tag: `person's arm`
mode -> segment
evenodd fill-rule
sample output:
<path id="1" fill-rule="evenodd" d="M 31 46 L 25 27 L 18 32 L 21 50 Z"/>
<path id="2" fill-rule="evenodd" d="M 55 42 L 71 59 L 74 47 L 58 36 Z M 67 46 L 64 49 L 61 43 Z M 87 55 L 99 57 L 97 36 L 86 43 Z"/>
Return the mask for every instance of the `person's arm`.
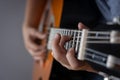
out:
<path id="1" fill-rule="evenodd" d="M 24 24 L 25 26 L 29 26 L 38 28 L 39 23 L 43 12 L 44 10 L 45 5 L 47 1 L 48 0 L 27 0 L 26 7 L 25 15 Z"/>
<path id="2" fill-rule="evenodd" d="M 27 0 L 26 7 L 25 17 L 23 23 L 23 29 L 22 27 L 23 33 L 24 43 L 26 48 L 31 55 L 35 60 L 44 60 L 46 54 L 44 54 L 46 51 L 45 46 L 39 45 L 41 44 L 38 44 L 35 42 L 37 38 L 39 40 L 44 39 L 46 38 L 46 34 L 39 32 L 38 29 L 40 21 L 45 5 L 47 1 L 48 0 Z"/>

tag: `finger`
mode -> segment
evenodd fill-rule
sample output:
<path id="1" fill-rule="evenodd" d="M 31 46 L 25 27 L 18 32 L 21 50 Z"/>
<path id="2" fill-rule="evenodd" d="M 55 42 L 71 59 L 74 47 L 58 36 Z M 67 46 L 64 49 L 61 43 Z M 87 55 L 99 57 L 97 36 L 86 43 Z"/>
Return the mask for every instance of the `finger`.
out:
<path id="1" fill-rule="evenodd" d="M 65 51 L 61 48 L 59 44 L 60 42 L 61 37 L 60 34 L 56 34 L 54 40 L 53 38 L 52 47 L 53 54 L 52 54 L 55 59 L 62 64 L 66 65 L 67 64 L 68 66 L 68 62 L 66 58 L 66 51 Z"/>
<path id="2" fill-rule="evenodd" d="M 47 50 L 46 49 L 42 49 L 42 50 L 35 51 L 34 57 L 35 56 L 43 56 L 47 55 Z"/>
<path id="3" fill-rule="evenodd" d="M 80 21 L 78 24 L 78 29 L 80 30 L 84 29 L 88 29 L 89 28 L 82 23 Z"/>
<path id="4" fill-rule="evenodd" d="M 46 57 L 47 56 L 42 55 L 44 56 L 35 56 L 32 58 L 36 61 L 39 61 L 37 60 L 41 61 L 45 61 Z"/>
<path id="5" fill-rule="evenodd" d="M 59 45 L 61 37 L 60 34 L 56 34 L 55 37 L 52 42 L 52 46 L 53 54 L 57 52 L 61 52 L 60 49 L 61 49 Z"/>
<path id="6" fill-rule="evenodd" d="M 31 32 L 31 35 L 40 39 L 45 39 L 47 36 L 47 34 L 39 32 L 38 30 L 33 29 L 29 32 Z"/>
<path id="7" fill-rule="evenodd" d="M 62 53 L 61 47 L 59 45 L 61 37 L 60 34 L 56 34 L 55 37 L 52 42 L 52 52 L 53 50 L 52 54 L 54 58 L 58 61 L 60 60 L 63 55 L 64 54 L 60 54 Z"/>
<path id="8" fill-rule="evenodd" d="M 66 57 L 71 67 L 71 69 L 75 70 L 79 70 L 83 68 L 82 67 L 84 66 L 84 63 L 80 61 L 75 58 L 75 53 L 74 48 L 70 48 L 67 53 Z"/>
<path id="9" fill-rule="evenodd" d="M 25 46 L 28 50 L 29 48 L 35 50 L 36 50 L 40 48 L 41 46 L 35 43 L 34 40 L 29 37 L 28 37 L 25 42 L 27 44 Z"/>
<path id="10" fill-rule="evenodd" d="M 27 49 L 32 49 L 30 50 L 36 51 L 44 49 L 46 47 L 43 45 L 38 45 L 31 40 L 28 40 L 27 44 L 26 48 L 27 46 Z"/>
<path id="11" fill-rule="evenodd" d="M 70 36 L 69 36 L 62 36 L 60 42 L 60 44 L 59 44 L 62 48 L 68 40 L 69 42 L 72 37 Z"/>
<path id="12" fill-rule="evenodd" d="M 33 50 L 34 55 L 32 55 L 35 61 L 36 60 L 45 60 L 47 55 L 46 50 L 40 50 L 42 51 L 34 52 Z M 36 56 L 36 54 L 37 54 L 37 55 Z"/>
<path id="13" fill-rule="evenodd" d="M 35 51 L 31 49 L 28 50 L 32 56 L 39 56 L 44 54 L 42 53 L 46 54 L 47 52 L 47 50 L 43 48 L 44 49 L 42 49 Z"/>

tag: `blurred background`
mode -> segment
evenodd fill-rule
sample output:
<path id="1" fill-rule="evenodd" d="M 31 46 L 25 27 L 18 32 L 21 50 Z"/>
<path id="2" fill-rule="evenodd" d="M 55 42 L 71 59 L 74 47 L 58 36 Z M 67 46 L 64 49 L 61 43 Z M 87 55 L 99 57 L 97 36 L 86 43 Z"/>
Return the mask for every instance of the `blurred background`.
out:
<path id="1" fill-rule="evenodd" d="M 0 0 L 0 80 L 32 80 L 32 59 L 31 57 L 25 49 L 24 47 L 22 35 L 22 24 L 24 16 L 25 6 L 26 0 Z"/>

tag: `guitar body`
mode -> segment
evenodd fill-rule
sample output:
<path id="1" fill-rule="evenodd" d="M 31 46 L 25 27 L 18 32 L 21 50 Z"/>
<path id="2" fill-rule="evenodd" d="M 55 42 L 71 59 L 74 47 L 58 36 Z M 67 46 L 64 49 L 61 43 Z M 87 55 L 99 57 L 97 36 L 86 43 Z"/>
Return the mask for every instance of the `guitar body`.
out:
<path id="1" fill-rule="evenodd" d="M 40 62 L 34 62 L 33 76 L 33 80 L 49 80 L 49 78 L 52 66 L 53 56 L 52 58 L 51 53 L 48 53 L 48 56 L 46 60 L 43 64 L 44 65 L 40 64 L 38 63 Z"/>
<path id="2" fill-rule="evenodd" d="M 48 0 L 50 2 L 51 1 L 51 8 L 50 9 L 48 13 L 47 14 L 47 17 L 46 16 L 46 15 L 44 15 L 45 14 L 46 14 L 46 13 L 43 14 L 43 17 L 44 20 L 43 22 L 46 22 L 42 24 L 45 25 L 41 27 L 43 27 L 43 32 L 47 33 L 48 31 L 48 27 L 51 26 L 49 27 L 57 26 L 58 27 L 60 23 L 61 14 L 62 12 L 63 0 L 51 0 L 50 1 Z M 53 58 L 51 54 L 51 51 L 47 51 L 49 52 L 45 54 L 47 54 L 47 57 L 44 63 L 40 64 L 40 61 L 36 61 L 34 62 L 33 71 L 33 80 L 49 80 L 50 75 L 52 66 Z M 46 45 L 46 40 L 43 40 L 42 43 L 42 45 Z M 51 16 L 53 16 L 54 20 L 54 22 L 52 21 L 50 21 Z M 48 19 L 44 19 L 45 18 L 47 18 Z"/>

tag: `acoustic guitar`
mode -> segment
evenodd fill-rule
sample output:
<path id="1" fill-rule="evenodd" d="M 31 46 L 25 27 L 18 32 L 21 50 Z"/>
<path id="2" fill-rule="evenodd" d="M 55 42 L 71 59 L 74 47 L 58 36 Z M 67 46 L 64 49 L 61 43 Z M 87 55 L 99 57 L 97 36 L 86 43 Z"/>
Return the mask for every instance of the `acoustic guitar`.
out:
<path id="1" fill-rule="evenodd" d="M 47 49 L 49 50 L 47 54 L 49 56 L 47 56 L 45 61 L 43 65 L 40 65 L 39 62 L 34 62 L 33 79 L 34 80 L 49 80 L 50 75 L 51 71 L 53 58 L 51 54 L 51 42 L 55 35 L 55 34 L 60 33 L 58 34 L 72 36 L 72 39 L 63 46 L 67 49 L 74 47 L 77 54 L 76 56 L 78 59 L 79 60 L 84 60 L 97 64 L 101 66 L 103 66 L 109 69 L 115 69 L 120 71 L 120 59 L 115 56 L 104 53 L 90 48 L 87 48 L 87 43 L 92 44 L 120 44 L 120 32 L 116 31 L 90 31 L 86 29 L 81 30 L 83 31 L 77 30 L 64 29 L 60 29 L 57 27 L 52 27 L 55 26 L 59 26 L 61 14 L 62 10 L 63 0 L 48 0 L 47 4 L 46 2 L 46 7 L 45 7 L 41 22 L 40 23 L 40 31 L 44 32 L 48 32 L 49 34 L 48 39 L 42 41 L 42 44 L 45 45 L 47 44 Z M 58 5 L 55 7 L 53 6 Z M 58 3 L 60 4 L 55 4 Z M 116 76 L 118 76 L 120 77 L 119 75 Z"/>
<path id="2" fill-rule="evenodd" d="M 39 31 L 44 32 L 44 33 L 49 32 L 49 29 L 54 26 L 56 26 L 56 28 L 59 26 L 60 22 L 61 15 L 63 3 L 63 0 L 47 0 L 46 5 L 44 9 L 42 17 L 40 23 Z M 53 58 L 51 54 L 51 51 L 49 51 L 45 54 L 47 54 L 45 62 L 42 64 L 41 65 L 39 61 L 35 61 L 34 63 L 33 74 L 33 80 L 49 80 L 50 74 L 51 71 Z M 48 40 L 43 40 L 41 41 L 42 45 L 46 45 L 47 41 Z"/>

